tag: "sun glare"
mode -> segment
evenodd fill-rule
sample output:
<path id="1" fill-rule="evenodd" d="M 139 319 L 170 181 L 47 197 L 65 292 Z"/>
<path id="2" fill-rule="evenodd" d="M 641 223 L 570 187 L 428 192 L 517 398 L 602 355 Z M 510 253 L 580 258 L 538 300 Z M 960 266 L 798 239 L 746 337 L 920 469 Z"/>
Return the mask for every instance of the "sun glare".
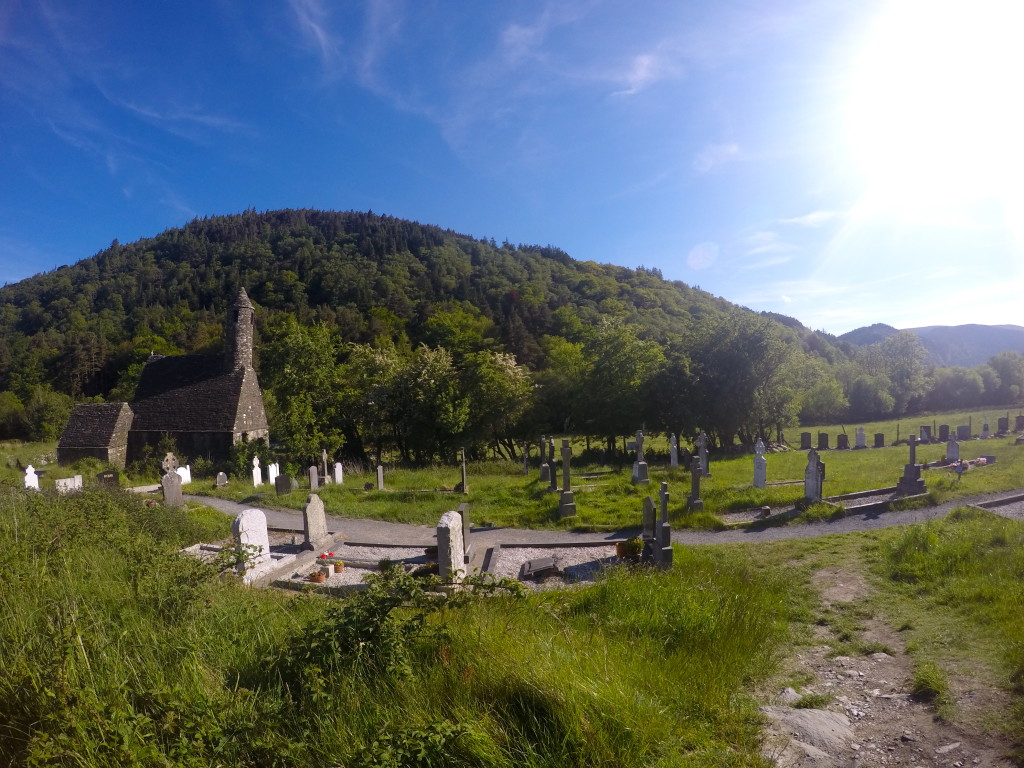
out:
<path id="1" fill-rule="evenodd" d="M 854 67 L 845 117 L 852 158 L 865 185 L 865 204 L 874 210 L 908 218 L 946 216 L 989 200 L 1003 204 L 1004 212 L 1020 213 L 1024 175 L 1024 100 L 1021 95 L 1024 72 L 1024 3 L 1019 0 L 895 0 L 886 4 L 869 31 Z"/>

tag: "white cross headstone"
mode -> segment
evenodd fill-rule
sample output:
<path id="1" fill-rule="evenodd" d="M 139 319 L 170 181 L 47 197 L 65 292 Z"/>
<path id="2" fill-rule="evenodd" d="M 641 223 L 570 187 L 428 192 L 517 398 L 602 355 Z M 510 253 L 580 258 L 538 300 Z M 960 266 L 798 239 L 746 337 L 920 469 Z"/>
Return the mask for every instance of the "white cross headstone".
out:
<path id="1" fill-rule="evenodd" d="M 254 456 L 252 460 L 252 478 L 254 487 L 258 487 L 263 484 L 262 473 L 258 456 Z"/>
<path id="2" fill-rule="evenodd" d="M 191 474 L 190 469 L 190 465 L 186 465 L 185 467 L 179 467 L 175 470 L 181 479 L 182 485 L 187 484 L 192 482 Z"/>
<path id="3" fill-rule="evenodd" d="M 39 490 L 39 479 L 33 466 L 32 465 L 28 465 L 25 472 L 24 481 L 24 488 L 29 489 Z"/>

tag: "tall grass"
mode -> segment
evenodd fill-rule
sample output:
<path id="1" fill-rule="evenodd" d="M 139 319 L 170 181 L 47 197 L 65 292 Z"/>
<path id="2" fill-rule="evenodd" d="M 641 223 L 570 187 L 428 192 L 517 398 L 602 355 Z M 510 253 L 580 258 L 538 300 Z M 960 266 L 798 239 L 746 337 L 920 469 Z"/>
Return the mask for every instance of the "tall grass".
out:
<path id="1" fill-rule="evenodd" d="M 756 709 L 743 690 L 769 672 L 783 638 L 791 599 L 784 576 L 771 569 L 749 570 L 736 554 L 679 552 L 674 572 L 616 571 L 593 589 L 449 602 L 426 611 L 419 626 L 415 607 L 396 607 L 388 620 L 423 629 L 393 636 L 408 644 L 409 668 L 375 665 L 356 643 L 335 647 L 325 639 L 376 610 L 362 597 L 339 601 L 248 589 L 177 553 L 178 547 L 208 534 L 187 512 L 147 508 L 129 494 L 89 493 L 65 497 L 0 490 L 0 764 L 63 766 L 302 766 L 314 764 L 360 766 L 536 766 L 759 765 Z"/>

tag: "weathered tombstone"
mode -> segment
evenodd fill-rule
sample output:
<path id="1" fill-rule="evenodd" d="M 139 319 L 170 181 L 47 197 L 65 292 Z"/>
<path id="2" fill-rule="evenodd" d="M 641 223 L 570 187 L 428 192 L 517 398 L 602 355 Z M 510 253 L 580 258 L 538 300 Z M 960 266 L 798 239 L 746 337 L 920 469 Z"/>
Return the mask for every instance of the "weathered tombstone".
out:
<path id="1" fill-rule="evenodd" d="M 679 466 L 679 458 L 678 441 L 674 433 L 670 435 L 670 466 L 674 468 Z"/>
<path id="2" fill-rule="evenodd" d="M 344 480 L 344 471 L 343 466 L 341 462 L 335 462 L 333 468 L 334 478 L 334 482 L 339 485 L 343 484 Z"/>
<path id="3" fill-rule="evenodd" d="M 573 493 L 571 489 L 570 478 L 570 460 L 572 454 L 569 439 L 563 439 L 562 442 L 561 452 L 563 461 L 563 479 L 562 490 L 559 503 L 559 514 L 560 518 L 570 517 L 576 515 L 576 507 Z"/>
<path id="4" fill-rule="evenodd" d="M 636 431 L 637 458 L 633 465 L 632 482 L 635 484 L 641 484 L 645 485 L 649 483 L 648 467 L 644 457 L 643 448 L 644 435 L 642 431 Z"/>
<path id="5" fill-rule="evenodd" d="M 173 472 L 179 467 L 179 462 L 173 453 L 168 452 L 165 456 L 161 463 L 163 469 L 165 474 L 168 473 Z"/>
<path id="6" fill-rule="evenodd" d="M 96 479 L 101 487 L 108 489 L 112 489 L 119 488 L 119 473 L 115 470 L 103 470 L 96 475 Z"/>
<path id="7" fill-rule="evenodd" d="M 557 475 L 558 476 L 556 456 L 555 455 L 555 440 L 552 436 L 549 441 L 549 464 L 550 468 L 549 479 L 549 491 L 554 492 L 558 491 Z"/>
<path id="8" fill-rule="evenodd" d="M 384 491 L 384 470 L 382 465 L 378 465 L 376 469 L 377 481 L 377 490 Z"/>
<path id="9" fill-rule="evenodd" d="M 801 432 L 801 441 L 800 450 L 810 450 L 812 447 L 812 434 L 809 432 Z"/>
<path id="10" fill-rule="evenodd" d="M 40 490 L 39 485 L 39 479 L 33 466 L 31 464 L 26 467 L 24 479 L 24 488 L 27 489 Z"/>
<path id="11" fill-rule="evenodd" d="M 904 469 L 904 473 L 897 484 L 897 493 L 904 495 L 922 493 L 926 490 L 924 481 L 921 477 L 921 468 L 916 461 L 916 446 L 918 441 L 916 436 L 912 434 L 908 437 L 909 455 L 909 460 Z"/>
<path id="12" fill-rule="evenodd" d="M 805 471 L 804 485 L 805 487 L 804 497 L 813 501 L 820 501 L 822 497 L 824 476 L 824 464 L 820 459 L 816 450 L 811 450 L 808 454 L 808 461 Z"/>
<path id="13" fill-rule="evenodd" d="M 467 566 L 467 572 L 469 571 L 468 566 L 470 562 L 473 550 L 471 532 L 471 523 L 469 509 L 469 503 L 461 503 L 457 511 L 461 518 L 464 553 L 464 562 Z"/>
<path id="14" fill-rule="evenodd" d="M 326 449 L 322 449 L 321 459 L 322 465 L 322 477 L 327 478 L 329 475 L 328 459 L 328 455 Z"/>
<path id="15" fill-rule="evenodd" d="M 884 433 L 874 433 L 874 448 L 885 448 L 885 437 Z"/>
<path id="16" fill-rule="evenodd" d="M 689 509 L 699 511 L 703 510 L 703 503 L 700 497 L 700 483 L 702 468 L 702 463 L 699 456 L 694 456 L 691 460 L 690 468 L 691 472 L 691 492 L 687 501 L 687 505 Z"/>
<path id="17" fill-rule="evenodd" d="M 317 494 L 310 494 L 303 509 L 304 540 L 302 544 L 302 549 L 313 550 L 319 549 L 330 540 L 323 501 Z"/>
<path id="18" fill-rule="evenodd" d="M 940 424 L 939 429 L 938 438 L 940 442 L 948 442 L 950 435 L 950 428 L 948 424 Z"/>
<path id="19" fill-rule="evenodd" d="M 663 481 L 660 486 L 659 492 L 661 511 L 660 521 L 657 525 L 656 530 L 654 549 L 654 558 L 656 566 L 662 569 L 668 569 L 672 567 L 673 555 L 671 544 L 671 527 L 668 521 L 668 510 L 669 500 L 668 483 Z"/>
<path id="20" fill-rule="evenodd" d="M 822 432 L 818 432 L 818 439 L 817 450 L 829 450 L 829 437 L 828 433 Z"/>
<path id="21" fill-rule="evenodd" d="M 181 478 L 176 471 L 170 471 L 161 478 L 161 485 L 164 506 L 172 508 L 177 508 L 183 506 L 184 501 L 183 499 Z"/>
<path id="22" fill-rule="evenodd" d="M 267 466 L 267 482 L 276 487 L 276 480 L 280 472 L 279 465 L 276 461 Z"/>
<path id="23" fill-rule="evenodd" d="M 282 473 L 275 478 L 275 491 L 278 496 L 286 495 L 292 491 L 292 481 L 290 476 Z"/>
<path id="24" fill-rule="evenodd" d="M 991 436 L 989 424 L 986 420 L 983 424 L 982 432 L 980 436 L 982 440 L 983 439 L 989 439 Z"/>
<path id="25" fill-rule="evenodd" d="M 971 429 L 970 425 L 958 425 L 956 429 L 958 441 L 965 441 L 971 439 Z"/>
<path id="26" fill-rule="evenodd" d="M 866 440 L 866 436 L 865 431 L 863 427 L 858 427 L 856 431 L 855 445 L 855 449 L 867 449 Z"/>
<path id="27" fill-rule="evenodd" d="M 186 465 L 185 467 L 179 467 L 175 470 L 181 479 L 183 485 L 188 484 L 192 482 L 190 467 L 190 465 Z"/>
<path id="28" fill-rule="evenodd" d="M 642 527 L 641 536 L 645 541 L 654 539 L 656 531 L 657 515 L 655 505 L 651 497 L 648 496 L 644 498 L 642 505 Z"/>
<path id="29" fill-rule="evenodd" d="M 932 438 L 931 426 L 927 425 L 919 425 L 919 438 L 920 442 L 925 443 L 930 443 Z"/>
<path id="30" fill-rule="evenodd" d="M 1015 418 L 1015 431 L 1018 432 L 1024 431 L 1024 414 L 1018 414 Z"/>
<path id="31" fill-rule="evenodd" d="M 55 488 L 59 494 L 65 494 L 76 490 L 73 478 L 57 478 L 55 481 Z"/>
<path id="32" fill-rule="evenodd" d="M 466 463 L 466 453 L 465 448 L 460 449 L 461 461 L 461 492 L 464 494 L 468 494 L 467 470 Z"/>
<path id="33" fill-rule="evenodd" d="M 837 443 L 836 448 L 839 450 L 845 450 L 849 449 L 849 444 L 848 435 L 845 433 L 840 433 L 837 437 Z"/>
<path id="34" fill-rule="evenodd" d="M 265 514 L 259 509 L 246 509 L 235 518 L 232 526 L 233 534 L 236 538 L 239 557 L 238 571 L 242 576 L 244 583 L 250 583 L 266 572 L 271 563 L 269 539 Z"/>
<path id="35" fill-rule="evenodd" d="M 959 443 L 955 440 L 949 440 L 946 444 L 945 460 L 947 464 L 952 462 L 959 461 L 960 457 Z"/>
<path id="36" fill-rule="evenodd" d="M 217 476 L 215 481 L 216 487 L 225 487 L 228 483 L 228 478 L 225 472 L 218 472 Z"/>
<path id="37" fill-rule="evenodd" d="M 757 488 L 765 488 L 767 484 L 767 460 L 763 453 L 757 453 L 754 460 L 754 473 L 753 486 Z"/>
<path id="38" fill-rule="evenodd" d="M 711 477 L 707 447 L 708 439 L 706 434 L 702 429 L 696 441 L 699 456 L 701 463 L 701 477 Z"/>
<path id="39" fill-rule="evenodd" d="M 260 487 L 263 483 L 262 471 L 260 467 L 259 456 L 254 456 L 252 460 L 252 468 L 251 472 L 252 476 L 252 480 L 254 487 Z"/>
<path id="40" fill-rule="evenodd" d="M 319 487 L 319 475 L 317 467 L 314 465 L 308 466 L 307 474 L 310 490 L 315 492 Z"/>
<path id="41" fill-rule="evenodd" d="M 1006 435 L 1009 431 L 1009 417 L 999 417 L 997 424 L 997 433 L 1000 435 Z"/>
<path id="42" fill-rule="evenodd" d="M 438 548 L 438 570 L 440 578 L 447 581 L 460 582 L 466 572 L 465 565 L 465 545 L 463 539 L 463 531 L 462 518 L 456 510 L 445 512 L 441 517 L 436 529 Z"/>

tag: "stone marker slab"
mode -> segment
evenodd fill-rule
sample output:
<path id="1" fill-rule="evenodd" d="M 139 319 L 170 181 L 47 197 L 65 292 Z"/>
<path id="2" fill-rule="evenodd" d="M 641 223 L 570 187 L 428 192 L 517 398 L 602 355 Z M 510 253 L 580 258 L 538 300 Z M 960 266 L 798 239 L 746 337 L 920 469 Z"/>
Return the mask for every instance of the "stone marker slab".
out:
<path id="1" fill-rule="evenodd" d="M 317 550 L 326 544 L 331 538 L 328 531 L 323 500 L 316 494 L 309 494 L 307 501 L 303 509 L 304 540 L 301 548 L 308 550 Z"/>
<path id="2" fill-rule="evenodd" d="M 232 527 L 233 534 L 236 539 L 240 562 L 237 570 L 242 576 L 244 583 L 251 583 L 267 572 L 272 565 L 269 539 L 265 514 L 259 509 L 246 509 L 235 518 Z"/>
<path id="3" fill-rule="evenodd" d="M 181 507 L 184 503 L 181 478 L 176 471 L 169 471 L 161 480 L 161 485 L 163 496 L 163 504 L 168 507 L 175 508 Z"/>
<path id="4" fill-rule="evenodd" d="M 436 529 L 438 546 L 438 570 L 440 578 L 447 581 L 458 582 L 466 575 L 465 554 L 465 546 L 463 538 L 463 522 L 462 517 L 456 510 L 445 512 L 441 517 Z"/>

